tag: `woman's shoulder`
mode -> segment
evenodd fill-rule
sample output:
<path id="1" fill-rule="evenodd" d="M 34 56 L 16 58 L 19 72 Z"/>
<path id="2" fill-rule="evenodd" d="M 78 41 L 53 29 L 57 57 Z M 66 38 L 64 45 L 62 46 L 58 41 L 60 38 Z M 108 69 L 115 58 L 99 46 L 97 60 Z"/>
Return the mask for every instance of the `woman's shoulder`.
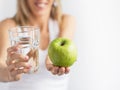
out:
<path id="1" fill-rule="evenodd" d="M 65 14 L 63 16 L 62 14 L 61 27 L 62 28 L 67 28 L 68 26 L 71 27 L 75 27 L 76 25 L 76 20 L 74 16 Z"/>
<path id="2" fill-rule="evenodd" d="M 62 23 L 67 22 L 67 23 L 74 22 L 72 23 L 76 22 L 76 20 L 74 16 L 66 14 L 63 14 L 62 17 Z"/>
<path id="3" fill-rule="evenodd" d="M 71 28 L 75 28 L 76 26 L 76 20 L 74 16 L 65 14 L 62 16 L 61 24 L 61 28 L 64 29 L 69 28 L 67 27 Z"/>
<path id="4" fill-rule="evenodd" d="M 4 29 L 8 29 L 16 26 L 16 22 L 13 20 L 15 19 L 9 18 L 6 19 L 0 22 L 0 30 Z"/>

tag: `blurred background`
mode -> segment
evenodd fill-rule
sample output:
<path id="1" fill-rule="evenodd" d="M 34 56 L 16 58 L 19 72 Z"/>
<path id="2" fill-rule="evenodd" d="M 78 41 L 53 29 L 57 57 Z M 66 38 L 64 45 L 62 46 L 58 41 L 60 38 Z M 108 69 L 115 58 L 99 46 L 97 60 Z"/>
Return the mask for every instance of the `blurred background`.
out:
<path id="1" fill-rule="evenodd" d="M 77 44 L 79 53 L 77 62 L 71 67 L 71 76 L 69 84 L 69 90 L 120 90 L 120 0 L 62 0 L 63 12 L 67 14 L 70 14 L 76 17 L 77 23 L 77 28 L 75 38 L 75 43 Z M 8 18 L 14 15 L 16 11 L 16 0 L 0 0 L 0 21 L 1 21 L 6 18 Z"/>

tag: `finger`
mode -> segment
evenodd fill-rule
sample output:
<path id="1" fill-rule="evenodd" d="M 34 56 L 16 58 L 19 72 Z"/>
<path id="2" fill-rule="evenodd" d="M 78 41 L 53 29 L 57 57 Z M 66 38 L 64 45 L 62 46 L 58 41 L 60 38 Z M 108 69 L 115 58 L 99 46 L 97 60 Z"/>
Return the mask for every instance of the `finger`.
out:
<path id="1" fill-rule="evenodd" d="M 53 67 L 53 65 L 51 64 L 47 64 L 47 66 L 46 66 L 49 72 L 50 71 L 51 71 Z"/>
<path id="2" fill-rule="evenodd" d="M 18 75 L 17 74 L 14 78 L 14 81 L 16 81 L 20 80 L 21 76 L 21 74 Z"/>
<path id="3" fill-rule="evenodd" d="M 7 53 L 7 57 L 9 57 L 13 54 L 17 52 L 16 51 L 12 51 Z"/>
<path id="4" fill-rule="evenodd" d="M 55 66 L 54 71 L 56 74 L 59 72 L 59 67 Z"/>
<path id="5" fill-rule="evenodd" d="M 20 80 L 22 74 L 18 74 L 20 75 L 12 76 L 8 79 L 10 80 L 8 81 L 16 81 Z"/>
<path id="6" fill-rule="evenodd" d="M 59 68 L 60 67 L 54 66 L 52 70 L 52 74 L 54 74 L 54 75 L 58 74 Z"/>
<path id="7" fill-rule="evenodd" d="M 11 64 L 8 68 L 9 71 L 15 70 L 15 68 L 20 69 L 18 68 L 23 68 L 30 69 L 32 67 L 27 63 L 23 62 L 19 62 L 17 63 Z"/>
<path id="8" fill-rule="evenodd" d="M 17 44 L 16 45 L 8 48 L 7 51 L 8 53 L 14 51 L 19 50 L 17 49 L 21 46 L 18 44 Z"/>
<path id="9" fill-rule="evenodd" d="M 19 44 L 16 45 L 11 47 L 7 49 L 7 61 L 6 62 L 8 66 L 9 63 L 9 59 L 10 61 L 11 56 L 17 52 L 20 46 L 17 45 Z"/>
<path id="10" fill-rule="evenodd" d="M 30 69 L 17 69 L 19 70 L 15 70 L 11 72 L 11 76 L 13 76 L 13 77 L 20 74 L 24 73 L 28 73 Z"/>
<path id="11" fill-rule="evenodd" d="M 70 68 L 68 67 L 66 67 L 65 70 L 65 74 L 68 74 L 70 72 Z"/>
<path id="12" fill-rule="evenodd" d="M 17 60 L 19 62 L 27 62 L 29 58 L 28 56 L 23 56 L 22 54 L 14 53 L 12 55 L 8 57 L 7 63 L 10 64 L 15 60 Z"/>
<path id="13" fill-rule="evenodd" d="M 61 75 L 65 73 L 65 68 L 64 67 L 60 67 L 59 70 L 58 76 L 59 75 Z"/>
<path id="14" fill-rule="evenodd" d="M 13 52 L 9 53 L 11 54 L 7 54 L 7 58 L 6 63 L 8 66 L 10 63 L 11 61 L 12 63 L 11 59 L 11 55 L 15 53 Z"/>
<path id="15" fill-rule="evenodd" d="M 11 59 L 14 60 L 19 60 L 19 62 L 23 62 L 28 61 L 29 57 L 27 56 L 25 56 L 21 54 L 17 53 L 13 53 L 11 56 Z"/>

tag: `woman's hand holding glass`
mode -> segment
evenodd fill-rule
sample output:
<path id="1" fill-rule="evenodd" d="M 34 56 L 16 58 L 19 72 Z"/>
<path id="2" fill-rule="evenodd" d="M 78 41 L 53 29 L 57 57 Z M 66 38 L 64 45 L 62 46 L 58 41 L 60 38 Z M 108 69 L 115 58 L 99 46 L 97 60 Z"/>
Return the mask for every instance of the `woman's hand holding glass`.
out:
<path id="1" fill-rule="evenodd" d="M 26 54 L 26 56 L 24 56 L 21 54 L 16 52 L 19 50 L 20 46 L 18 45 L 15 46 L 9 47 L 7 50 L 7 61 L 6 62 L 8 67 L 7 67 L 9 75 L 9 81 L 15 81 L 20 80 L 22 74 L 24 73 L 28 73 L 31 67 L 27 62 L 28 62 L 29 58 Z"/>

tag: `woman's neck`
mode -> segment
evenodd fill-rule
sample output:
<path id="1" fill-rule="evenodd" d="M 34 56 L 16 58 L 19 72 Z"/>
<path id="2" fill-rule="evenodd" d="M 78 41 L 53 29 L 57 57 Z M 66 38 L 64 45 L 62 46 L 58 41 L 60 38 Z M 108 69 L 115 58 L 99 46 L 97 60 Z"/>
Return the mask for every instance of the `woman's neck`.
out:
<path id="1" fill-rule="evenodd" d="M 30 24 L 29 22 L 30 25 L 40 27 L 40 31 L 43 32 L 47 30 L 48 30 L 48 26 L 49 16 L 35 17 L 31 16 L 29 19 Z"/>

